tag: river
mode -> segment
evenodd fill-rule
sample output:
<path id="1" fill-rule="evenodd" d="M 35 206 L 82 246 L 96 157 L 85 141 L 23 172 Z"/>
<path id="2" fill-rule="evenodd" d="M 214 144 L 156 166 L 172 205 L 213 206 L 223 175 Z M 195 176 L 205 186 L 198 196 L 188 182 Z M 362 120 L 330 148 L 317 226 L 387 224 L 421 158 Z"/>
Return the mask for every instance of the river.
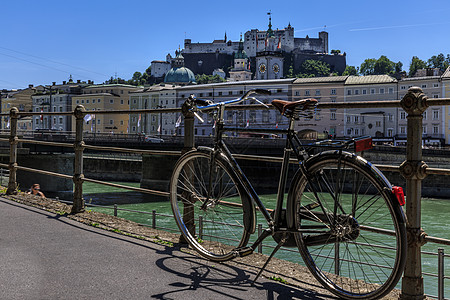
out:
<path id="1" fill-rule="evenodd" d="M 157 216 L 157 226 L 171 229 L 175 232 L 179 232 L 172 216 L 172 212 L 168 200 L 163 198 L 156 199 L 151 195 L 144 194 L 137 192 L 126 192 L 122 189 L 115 188 L 89 183 L 84 183 L 83 188 L 85 193 L 84 198 L 87 204 L 92 203 L 99 203 L 107 205 L 118 204 L 118 208 L 133 210 L 143 212 L 151 212 L 155 209 L 158 214 L 166 214 L 170 217 L 161 216 Z M 422 200 L 422 227 L 429 236 L 444 238 L 450 240 L 450 231 L 448 228 L 448 218 L 450 218 L 450 200 L 432 199 L 426 198 Z M 149 214 L 121 211 L 119 209 L 118 216 L 124 218 L 129 219 L 138 223 L 152 225 L 152 216 Z M 424 273 L 428 273 L 437 274 L 438 259 L 437 255 L 422 254 L 422 268 Z M 424 275 L 425 293 L 432 295 L 437 295 L 437 278 Z M 300 254 L 296 257 L 292 252 L 281 250 L 276 254 L 277 258 L 293 261 L 302 264 Z M 423 251 L 436 254 L 439 248 L 442 248 L 446 254 L 450 254 L 450 247 L 431 243 L 427 243 L 423 248 Z M 274 207 L 275 199 L 275 195 L 267 195 L 261 197 L 267 207 Z M 444 271 L 447 277 L 450 275 L 450 257 L 446 257 L 444 265 Z M 89 209 L 110 214 L 113 214 L 113 210 L 109 208 L 93 207 Z M 271 247 L 263 247 L 263 253 L 269 255 L 271 251 Z M 450 291 L 450 281 L 448 278 L 445 282 L 447 291 Z M 276 244 L 268 239 L 263 244 L 273 246 Z M 122 183 L 121 184 L 139 187 L 139 183 Z M 446 297 L 450 297 L 450 292 L 446 293 Z M 401 288 L 400 283 L 396 288 Z M 260 217 L 257 219 L 261 220 L 264 218 Z"/>

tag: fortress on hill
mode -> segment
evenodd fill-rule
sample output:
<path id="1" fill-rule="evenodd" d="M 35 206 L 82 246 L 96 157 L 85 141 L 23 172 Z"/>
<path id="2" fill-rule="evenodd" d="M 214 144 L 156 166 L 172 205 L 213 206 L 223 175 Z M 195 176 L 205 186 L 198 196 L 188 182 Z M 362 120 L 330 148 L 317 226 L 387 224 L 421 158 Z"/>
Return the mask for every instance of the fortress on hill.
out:
<path id="1" fill-rule="evenodd" d="M 184 47 L 181 51 L 184 61 L 184 65 L 195 74 L 213 75 L 222 73 L 227 77 L 236 70 L 236 58 L 247 61 L 242 63 L 247 72 L 251 72 L 252 79 L 274 79 L 285 78 L 290 68 L 293 68 L 293 74 L 299 73 L 301 65 L 305 60 L 312 59 L 322 61 L 330 65 L 331 71 L 341 73 L 346 69 L 346 53 L 329 53 L 328 31 L 320 31 L 317 38 L 306 37 L 302 38 L 294 37 L 294 28 L 290 23 L 283 29 L 272 29 L 271 15 L 267 30 L 250 29 L 246 32 L 240 41 L 230 41 L 225 33 L 224 39 L 217 40 L 207 43 L 194 42 L 190 39 L 184 39 Z M 159 61 L 159 63 L 171 64 L 173 59 L 169 54 L 165 62 Z"/>

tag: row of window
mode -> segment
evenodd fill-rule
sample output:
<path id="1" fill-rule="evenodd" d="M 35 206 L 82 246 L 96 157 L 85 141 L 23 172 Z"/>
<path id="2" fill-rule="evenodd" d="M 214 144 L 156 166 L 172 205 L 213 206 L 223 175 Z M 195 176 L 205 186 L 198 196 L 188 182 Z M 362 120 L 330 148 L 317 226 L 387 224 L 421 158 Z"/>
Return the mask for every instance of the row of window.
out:
<path id="1" fill-rule="evenodd" d="M 213 95 L 213 92 L 203 93 L 199 93 L 195 95 L 198 97 L 206 97 L 221 96 L 230 95 L 228 96 L 235 95 L 240 95 L 244 94 L 244 91 L 242 90 L 238 91 L 231 91 L 225 92 L 221 91 L 215 92 Z M 283 89 L 267 89 L 269 90 L 273 93 L 271 94 L 278 93 L 283 93 Z M 182 99 L 189 97 L 187 96 L 189 95 L 181 94 L 180 97 Z"/>
<path id="2" fill-rule="evenodd" d="M 432 119 L 435 120 L 439 120 L 440 112 L 439 110 L 432 110 Z M 406 112 L 402 111 L 400 113 L 400 119 L 402 120 L 406 120 Z M 427 111 L 424 111 L 423 114 L 423 119 L 426 120 L 427 120 Z"/>
<path id="3" fill-rule="evenodd" d="M 411 85 L 407 86 L 405 85 L 401 85 L 400 88 L 402 90 L 407 90 L 405 89 L 410 88 L 413 86 Z M 433 88 L 439 88 L 439 83 L 433 83 Z M 427 84 L 423 84 L 422 83 L 421 88 L 427 88 L 428 86 Z"/>
<path id="4" fill-rule="evenodd" d="M 432 133 L 430 134 L 438 134 L 440 133 L 439 128 L 441 126 L 437 125 L 432 125 Z M 406 134 L 407 132 L 407 127 L 405 126 L 400 126 L 399 129 L 399 133 L 402 134 Z M 427 126 L 423 126 L 422 130 L 422 134 L 428 134 Z"/>
<path id="5" fill-rule="evenodd" d="M 114 93 L 114 90 L 112 89 L 110 90 L 106 89 L 104 90 L 84 90 L 84 94 L 99 93 L 104 93 L 102 92 L 109 93 Z M 124 94 L 124 90 L 120 90 L 120 94 Z M 128 91 L 125 91 L 126 94 L 128 94 Z"/>
<path id="6" fill-rule="evenodd" d="M 347 95 L 359 95 L 361 91 L 362 96 L 363 95 L 369 94 L 367 93 L 370 92 L 370 94 L 375 94 L 377 93 L 377 89 L 375 88 L 370 88 L 369 90 L 367 89 L 347 89 Z M 386 93 L 386 89 L 384 87 L 378 89 L 378 94 L 384 94 Z M 394 94 L 394 89 L 393 87 L 389 87 L 388 90 L 388 94 Z"/>

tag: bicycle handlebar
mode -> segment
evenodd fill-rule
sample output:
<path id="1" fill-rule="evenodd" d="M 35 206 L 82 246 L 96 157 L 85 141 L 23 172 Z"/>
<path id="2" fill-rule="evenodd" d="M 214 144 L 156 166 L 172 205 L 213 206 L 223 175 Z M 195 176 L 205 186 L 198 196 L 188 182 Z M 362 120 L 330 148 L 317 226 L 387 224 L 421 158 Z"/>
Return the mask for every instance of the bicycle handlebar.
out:
<path id="1" fill-rule="evenodd" d="M 208 110 L 213 109 L 220 106 L 226 106 L 231 104 L 235 104 L 239 103 L 248 99 L 250 95 L 255 94 L 267 95 L 271 95 L 271 92 L 269 90 L 261 89 L 254 89 L 246 92 L 243 96 L 239 98 L 226 101 L 223 101 L 218 103 L 214 103 L 210 100 L 200 99 L 195 98 L 192 94 L 190 97 L 193 101 L 193 103 L 197 106 L 196 109 L 201 110 Z M 259 102 L 261 101 L 256 100 Z"/>

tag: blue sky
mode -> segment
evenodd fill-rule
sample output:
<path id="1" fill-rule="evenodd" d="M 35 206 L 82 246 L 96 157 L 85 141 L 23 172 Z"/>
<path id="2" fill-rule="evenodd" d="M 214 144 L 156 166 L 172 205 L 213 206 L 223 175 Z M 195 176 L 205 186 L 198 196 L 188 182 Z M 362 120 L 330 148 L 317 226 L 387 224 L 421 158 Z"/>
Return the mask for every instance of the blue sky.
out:
<path id="1" fill-rule="evenodd" d="M 306 1 L 302 0 L 292 1 L 185 1 L 101 0 L 55 1 L 15 0 L 2 3 L 0 21 L 1 34 L 0 51 L 0 89 L 26 88 L 30 84 L 49 84 L 66 80 L 72 75 L 73 79 L 90 80 L 100 83 L 114 75 L 128 80 L 135 71 L 144 72 L 153 60 L 164 60 L 168 52 L 172 54 L 179 46 L 183 47 L 184 39 L 189 38 L 194 42 L 208 42 L 223 38 L 226 30 L 228 38 L 234 41 L 239 40 L 240 34 L 250 29 L 267 30 L 268 19 L 267 12 L 272 11 L 272 23 L 274 28 L 285 28 L 289 23 L 295 28 L 295 37 L 318 37 L 318 32 L 324 29 L 329 32 L 329 49 L 339 49 L 347 54 L 347 64 L 358 66 L 367 58 L 378 58 L 383 55 L 396 62 L 402 61 L 404 70 L 408 69 L 412 56 L 426 60 L 433 55 L 450 53 L 450 19 L 448 15 L 450 8 L 450 0 L 372 1 Z"/>

